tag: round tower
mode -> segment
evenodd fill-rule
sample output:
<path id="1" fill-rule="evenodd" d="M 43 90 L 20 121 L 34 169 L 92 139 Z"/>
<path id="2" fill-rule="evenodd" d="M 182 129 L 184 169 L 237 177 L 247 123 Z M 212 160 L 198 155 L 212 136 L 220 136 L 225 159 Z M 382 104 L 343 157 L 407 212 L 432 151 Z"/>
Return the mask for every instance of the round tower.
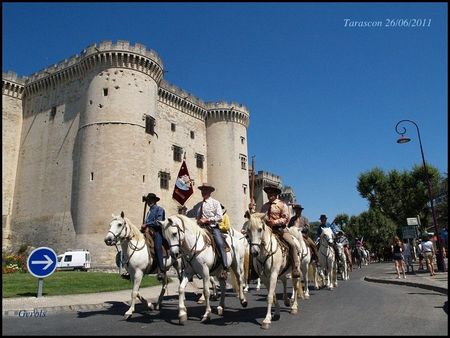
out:
<path id="1" fill-rule="evenodd" d="M 85 71 L 85 109 L 81 112 L 73 160 L 74 166 L 72 215 L 77 236 L 82 241 L 88 241 L 92 234 L 106 234 L 108 224 L 112 213 L 119 214 L 123 210 L 135 225 L 140 226 L 142 219 L 142 209 L 141 196 L 149 190 L 151 184 L 150 175 L 154 166 L 151 159 L 153 135 L 151 131 L 156 114 L 156 106 L 158 98 L 158 87 L 163 75 L 163 65 L 157 54 L 141 45 L 130 46 L 127 41 L 118 41 L 115 45 L 108 41 L 87 48 L 82 54 L 82 66 Z"/>
<path id="2" fill-rule="evenodd" d="M 207 109 L 208 111 L 206 121 L 208 181 L 216 188 L 213 196 L 226 206 L 232 225 L 235 229 L 240 230 L 245 221 L 244 214 L 247 209 L 250 198 L 249 194 L 250 190 L 248 177 L 249 163 L 248 158 L 247 129 L 249 122 L 249 113 L 246 107 L 235 103 L 218 102 L 220 103 L 207 103 Z"/>

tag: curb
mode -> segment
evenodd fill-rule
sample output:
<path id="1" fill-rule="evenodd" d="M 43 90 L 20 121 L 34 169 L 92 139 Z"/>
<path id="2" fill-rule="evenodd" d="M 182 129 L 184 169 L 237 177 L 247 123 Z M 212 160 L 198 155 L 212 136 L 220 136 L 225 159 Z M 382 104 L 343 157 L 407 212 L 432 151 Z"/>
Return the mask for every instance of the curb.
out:
<path id="1" fill-rule="evenodd" d="M 375 278 L 366 276 L 364 279 L 365 281 L 379 283 L 393 284 L 410 286 L 412 287 L 416 287 L 435 291 L 448 295 L 448 288 L 432 285 L 414 282 L 405 281 L 397 280 L 391 280 Z"/>

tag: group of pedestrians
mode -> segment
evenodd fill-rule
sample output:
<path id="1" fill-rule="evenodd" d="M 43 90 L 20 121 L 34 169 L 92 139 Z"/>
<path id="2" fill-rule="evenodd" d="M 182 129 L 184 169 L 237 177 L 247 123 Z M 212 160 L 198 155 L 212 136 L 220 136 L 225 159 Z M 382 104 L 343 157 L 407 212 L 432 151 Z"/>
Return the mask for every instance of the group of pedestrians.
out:
<path id="1" fill-rule="evenodd" d="M 394 262 L 395 269 L 397 274 L 397 278 L 401 278 L 401 274 L 406 280 L 406 273 L 415 273 L 413 265 L 414 255 L 414 251 L 411 245 L 408 241 L 404 243 L 395 235 L 393 243 L 391 246 L 391 250 Z M 435 275 L 434 265 L 435 251 L 433 243 L 429 235 L 427 235 L 422 242 L 421 240 L 417 246 L 419 262 L 419 270 L 423 270 L 423 261 L 425 258 L 425 262 L 427 269 L 431 276 Z"/>

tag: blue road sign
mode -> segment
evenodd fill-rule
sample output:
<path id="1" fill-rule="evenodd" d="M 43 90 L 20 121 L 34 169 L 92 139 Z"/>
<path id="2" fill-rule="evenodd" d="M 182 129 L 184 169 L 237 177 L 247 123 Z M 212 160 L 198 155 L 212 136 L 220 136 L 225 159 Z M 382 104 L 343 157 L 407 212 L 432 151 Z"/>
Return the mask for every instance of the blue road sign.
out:
<path id="1" fill-rule="evenodd" d="M 27 260 L 27 267 L 29 272 L 34 276 L 38 278 L 44 278 L 49 276 L 55 271 L 57 263 L 57 256 L 54 250 L 50 248 L 46 247 L 39 247 L 32 251 Z"/>

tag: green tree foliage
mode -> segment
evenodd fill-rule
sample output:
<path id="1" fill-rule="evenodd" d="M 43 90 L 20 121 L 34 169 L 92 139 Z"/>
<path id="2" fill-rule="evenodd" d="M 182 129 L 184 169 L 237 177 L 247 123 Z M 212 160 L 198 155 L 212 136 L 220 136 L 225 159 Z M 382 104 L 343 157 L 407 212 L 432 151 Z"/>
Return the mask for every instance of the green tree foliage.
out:
<path id="1" fill-rule="evenodd" d="M 363 173 L 359 176 L 357 184 L 357 189 L 361 196 L 369 201 L 369 209 L 378 210 L 386 217 L 390 218 L 398 227 L 405 225 L 407 218 L 419 215 L 422 226 L 429 226 L 429 222 L 430 210 L 427 204 L 429 201 L 425 172 L 423 166 L 416 166 L 410 171 L 405 171 L 401 172 L 393 170 L 386 174 L 381 168 L 375 168 L 368 172 Z M 432 191 L 438 191 L 432 187 L 437 187 L 440 180 L 440 175 L 438 169 L 427 165 Z"/>
<path id="2" fill-rule="evenodd" d="M 438 192 L 437 191 L 436 212 L 437 222 L 441 228 L 448 228 L 448 174 L 446 173 L 444 178 L 441 180 Z"/>

